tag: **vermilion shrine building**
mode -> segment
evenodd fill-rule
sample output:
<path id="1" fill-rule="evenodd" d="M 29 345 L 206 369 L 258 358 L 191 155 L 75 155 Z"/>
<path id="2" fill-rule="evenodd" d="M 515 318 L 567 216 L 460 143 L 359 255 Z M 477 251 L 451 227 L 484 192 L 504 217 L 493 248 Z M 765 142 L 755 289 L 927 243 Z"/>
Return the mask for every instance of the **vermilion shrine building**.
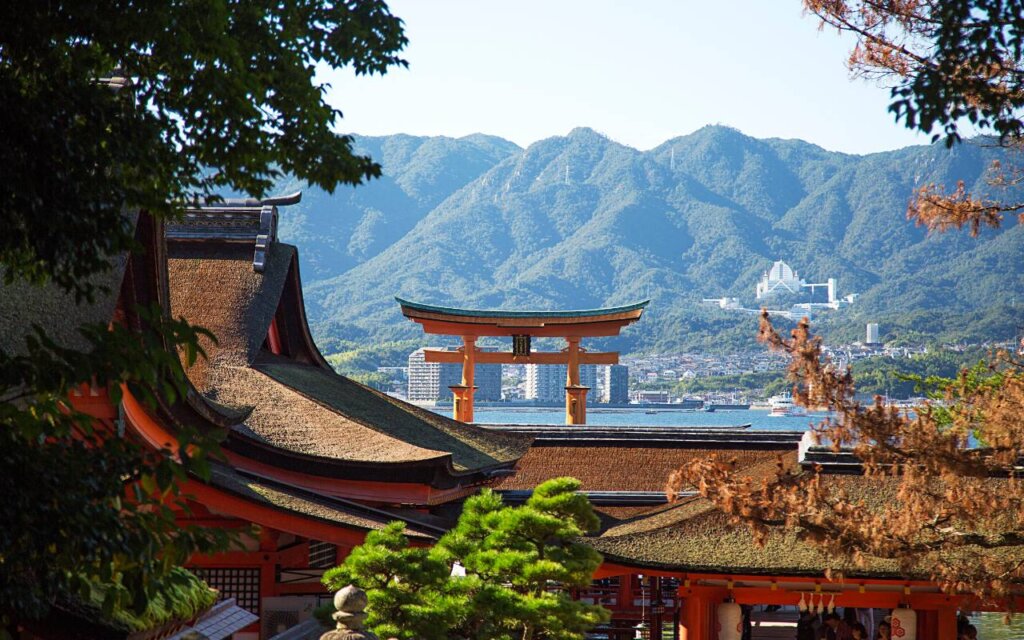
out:
<path id="1" fill-rule="evenodd" d="M 810 448 L 799 433 L 701 429 L 584 427 L 586 390 L 573 390 L 573 363 L 613 361 L 616 354 L 593 354 L 579 348 L 579 338 L 613 334 L 639 318 L 646 303 L 590 312 L 528 314 L 460 311 L 402 301 L 403 312 L 429 330 L 465 336 L 464 351 L 454 354 L 464 364 L 463 401 L 455 409 L 460 418 L 472 417 L 473 363 L 493 358 L 547 358 L 568 364 L 567 427 L 481 427 L 420 409 L 335 374 L 316 348 L 306 323 L 296 248 L 276 240 L 277 208 L 299 198 L 234 201 L 190 211 L 182 222 L 166 227 L 143 213 L 138 218 L 135 237 L 147 251 L 124 258 L 109 276 L 110 295 L 84 306 L 51 291 L 13 285 L 0 295 L 0 348 L 17 353 L 34 322 L 67 346 L 80 346 L 74 328 L 87 321 L 116 322 L 138 328 L 137 305 L 158 304 L 168 313 L 213 330 L 219 341 L 204 345 L 209 357 L 188 369 L 189 396 L 149 409 L 126 389 L 122 405 L 114 407 L 106 388 L 84 388 L 72 401 L 110 431 L 159 447 L 173 447 L 181 425 L 225 432 L 226 464 L 216 464 L 209 482 L 193 478 L 184 483 L 194 512 L 181 521 L 228 528 L 258 525 L 260 534 L 236 551 L 192 559 L 191 567 L 212 585 L 260 618 L 235 638 L 270 638 L 304 620 L 326 594 L 318 580 L 324 569 L 335 565 L 370 531 L 400 519 L 414 543 L 429 545 L 455 521 L 463 498 L 491 486 L 515 504 L 548 477 L 579 477 L 602 519 L 602 529 L 585 540 L 606 556 L 593 587 L 575 595 L 606 605 L 614 614 L 604 638 L 633 637 L 640 622 L 686 640 L 734 639 L 733 630 L 715 631 L 719 613 L 730 614 L 725 598 L 749 605 L 796 604 L 802 599 L 834 598 L 835 607 L 891 608 L 906 602 L 916 615 L 916 637 L 925 640 L 954 640 L 957 607 L 978 608 L 981 603 L 942 594 L 924 575 L 903 575 L 893 563 L 875 562 L 862 569 L 848 568 L 843 583 L 825 579 L 828 560 L 790 535 L 778 535 L 762 548 L 695 494 L 668 505 L 663 488 L 669 473 L 687 460 L 723 452 L 737 459 L 737 473 L 756 477 L 772 470 L 780 459 L 790 465 L 822 464 L 830 479 L 881 500 L 890 499 L 885 486 L 864 486 L 856 460 Z M 520 336 L 514 352 L 493 355 L 474 350 L 474 336 Z M 565 352 L 536 354 L 523 344 L 523 335 L 568 337 Z"/>

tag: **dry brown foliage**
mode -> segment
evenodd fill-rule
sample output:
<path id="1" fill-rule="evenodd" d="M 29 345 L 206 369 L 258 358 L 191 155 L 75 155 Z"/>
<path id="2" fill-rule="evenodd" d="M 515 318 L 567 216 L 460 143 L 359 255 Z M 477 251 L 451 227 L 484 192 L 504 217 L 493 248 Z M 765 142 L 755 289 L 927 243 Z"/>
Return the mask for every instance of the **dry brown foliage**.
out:
<path id="1" fill-rule="evenodd" d="M 909 99 L 895 102 L 890 109 L 910 127 L 928 131 L 935 125 L 946 123 L 947 132 L 957 139 L 955 121 L 967 118 L 980 128 L 994 128 L 999 134 L 998 144 L 1014 151 L 1008 165 L 993 164 L 986 179 L 990 187 L 1007 187 L 1019 184 L 1023 174 L 1019 154 L 1024 144 L 1020 111 L 1024 62 L 1012 45 L 1011 28 L 1002 22 L 1014 11 L 1010 5 L 1001 6 L 980 2 L 965 18 L 949 9 L 952 5 L 931 0 L 803 0 L 804 8 L 821 20 L 820 25 L 853 35 L 857 41 L 846 63 L 855 76 L 873 79 L 906 92 L 893 93 Z M 926 184 L 917 189 L 908 207 L 907 216 L 917 224 L 936 231 L 967 227 L 975 237 L 983 227 L 999 227 L 1005 213 L 1016 213 L 1024 223 L 1024 202 L 1000 202 L 971 195 L 962 181 L 949 193 L 942 185 Z M 987 46 L 983 43 L 1001 31 L 1006 43 Z M 954 32 L 949 25 L 951 20 L 960 22 Z M 973 38 L 974 32 L 985 37 Z"/>
<path id="2" fill-rule="evenodd" d="M 967 104 L 999 106 L 1020 99 L 1021 61 L 1010 46 L 980 47 L 971 42 L 949 42 L 950 20 L 958 20 L 957 33 L 961 35 L 984 31 L 991 32 L 1005 16 L 1001 13 L 1014 11 L 1009 7 L 991 7 L 981 1 L 963 17 L 949 5 L 935 0 L 803 0 L 805 10 L 819 18 L 821 28 L 830 27 L 856 37 L 856 43 L 847 61 L 848 68 L 857 76 L 896 81 L 931 71 L 941 70 L 944 83 L 956 91 Z"/>
<path id="3" fill-rule="evenodd" d="M 944 386 L 946 398 L 924 404 L 911 414 L 887 404 L 878 396 L 868 405 L 854 399 L 854 384 L 848 372 L 836 370 L 822 355 L 820 339 L 811 335 L 806 318 L 786 339 L 774 329 L 765 311 L 759 338 L 772 348 L 792 356 L 789 370 L 795 401 L 805 407 L 829 410 L 834 416 L 812 427 L 813 436 L 836 451 L 849 450 L 861 461 L 864 475 L 859 478 L 780 466 L 775 476 L 758 482 L 735 475 L 732 464 L 720 458 L 693 461 L 674 473 L 667 488 L 671 494 L 693 486 L 736 522 L 748 525 L 759 543 L 781 527 L 795 531 L 802 540 L 818 546 L 837 566 L 868 566 L 876 558 L 895 560 L 906 576 L 929 576 L 952 593 L 971 593 L 995 601 L 1024 586 L 1024 487 L 1018 477 L 1019 457 L 1024 445 L 1024 366 L 1008 354 L 1001 354 L 987 371 L 967 370 Z"/>

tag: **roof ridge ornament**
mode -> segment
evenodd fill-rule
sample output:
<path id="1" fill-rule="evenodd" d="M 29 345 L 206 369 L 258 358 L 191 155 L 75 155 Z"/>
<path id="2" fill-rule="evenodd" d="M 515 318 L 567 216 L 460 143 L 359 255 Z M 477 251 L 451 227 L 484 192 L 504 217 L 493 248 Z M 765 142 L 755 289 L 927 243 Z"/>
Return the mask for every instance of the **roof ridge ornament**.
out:
<path id="1" fill-rule="evenodd" d="M 270 244 L 276 241 L 277 237 L 277 226 L 278 218 L 276 206 L 269 205 L 261 206 L 259 232 L 256 237 L 256 242 L 253 263 L 254 270 L 261 273 L 264 271 L 268 252 Z"/>
<path id="2" fill-rule="evenodd" d="M 290 194 L 260 199 L 249 198 L 207 199 L 200 203 L 187 206 L 182 219 L 166 226 L 166 238 L 172 241 L 220 242 L 254 243 L 253 268 L 258 273 L 264 272 L 270 246 L 277 241 L 278 221 L 278 207 L 296 204 L 301 201 L 301 191 Z"/>

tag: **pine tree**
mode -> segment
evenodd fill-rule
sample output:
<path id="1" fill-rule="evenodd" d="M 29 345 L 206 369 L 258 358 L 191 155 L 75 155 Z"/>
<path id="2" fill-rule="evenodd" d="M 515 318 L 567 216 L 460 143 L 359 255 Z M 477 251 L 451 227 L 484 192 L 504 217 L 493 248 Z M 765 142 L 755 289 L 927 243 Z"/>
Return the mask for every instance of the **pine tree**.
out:
<path id="1" fill-rule="evenodd" d="M 326 574 L 323 581 L 333 590 L 351 582 L 369 592 L 369 628 L 382 637 L 431 640 L 444 638 L 516 640 L 538 638 L 557 640 L 581 639 L 595 625 L 608 620 L 608 612 L 601 607 L 572 600 L 568 588 L 588 586 L 602 558 L 596 551 L 576 541 L 579 536 L 596 529 L 599 523 L 587 498 L 578 493 L 579 481 L 563 477 L 540 484 L 522 507 L 505 506 L 500 496 L 489 489 L 467 500 L 457 525 L 429 549 L 411 547 L 402 533 L 403 523 L 393 523 L 382 531 L 369 534 L 365 544 L 354 549 L 342 565 Z"/>

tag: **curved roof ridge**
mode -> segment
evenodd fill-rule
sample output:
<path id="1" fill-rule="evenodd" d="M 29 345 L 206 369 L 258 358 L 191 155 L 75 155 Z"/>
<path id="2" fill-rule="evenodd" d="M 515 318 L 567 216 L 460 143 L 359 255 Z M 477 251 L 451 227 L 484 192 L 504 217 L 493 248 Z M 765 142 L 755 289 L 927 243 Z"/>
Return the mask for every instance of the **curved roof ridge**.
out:
<path id="1" fill-rule="evenodd" d="M 466 317 L 534 318 L 557 317 L 562 318 L 602 316 L 639 310 L 646 308 L 651 303 L 649 299 L 621 306 L 592 309 L 546 311 L 542 310 L 525 310 L 521 311 L 507 310 L 466 309 L 421 303 L 407 300 L 395 295 L 395 300 L 402 306 L 419 311 Z"/>

